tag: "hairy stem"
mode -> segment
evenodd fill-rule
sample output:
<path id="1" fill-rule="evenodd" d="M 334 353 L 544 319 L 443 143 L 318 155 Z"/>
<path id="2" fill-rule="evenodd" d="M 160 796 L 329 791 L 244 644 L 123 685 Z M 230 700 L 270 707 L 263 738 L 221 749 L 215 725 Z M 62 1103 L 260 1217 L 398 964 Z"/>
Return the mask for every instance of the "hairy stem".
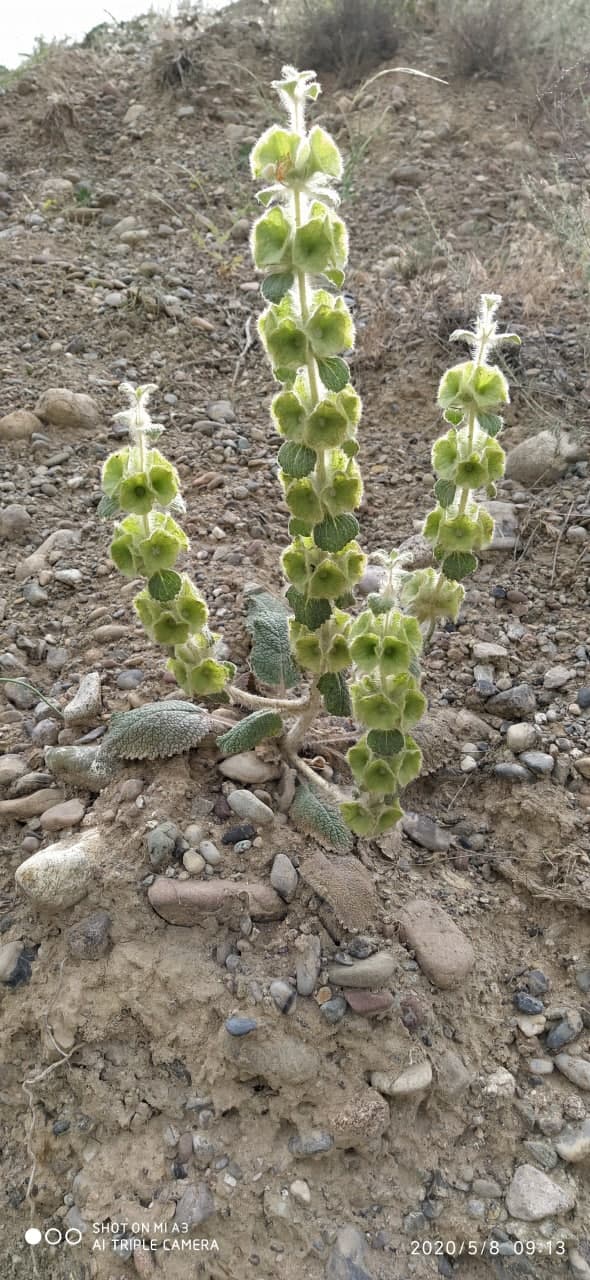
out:
<path id="1" fill-rule="evenodd" d="M 302 759 L 296 755 L 289 753 L 288 758 L 290 763 L 302 777 L 323 794 L 333 805 L 345 802 L 351 797 L 336 785 L 327 781 Z"/>
<path id="2" fill-rule="evenodd" d="M 295 752 L 303 741 L 306 733 L 321 708 L 321 695 L 315 682 L 310 691 L 307 705 L 287 734 L 285 740 L 285 749 L 289 755 Z"/>
<path id="3" fill-rule="evenodd" d="M 305 711 L 310 703 L 310 694 L 306 695 L 299 699 L 283 699 L 252 694 L 231 684 L 227 689 L 231 701 L 253 709 L 265 709 L 289 712 Z"/>

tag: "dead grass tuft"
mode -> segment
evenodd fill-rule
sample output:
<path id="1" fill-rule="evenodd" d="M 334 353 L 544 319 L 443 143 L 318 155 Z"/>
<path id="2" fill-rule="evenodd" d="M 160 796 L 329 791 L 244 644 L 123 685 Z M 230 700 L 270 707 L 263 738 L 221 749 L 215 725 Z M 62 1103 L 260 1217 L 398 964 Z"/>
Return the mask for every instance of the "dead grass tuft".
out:
<path id="1" fill-rule="evenodd" d="M 174 27 L 164 31 L 158 45 L 153 52 L 151 60 L 151 78 L 157 89 L 175 94 L 184 93 L 190 88 L 201 85 L 205 77 L 198 49 L 198 40 L 190 34 L 184 34 Z"/>
<path id="2" fill-rule="evenodd" d="M 298 65 L 312 68 L 319 74 L 335 72 L 341 81 L 350 84 L 393 55 L 398 48 L 400 20 L 406 6 L 402 0 L 300 0 L 297 5 L 290 3 L 286 6 L 283 30 L 285 42 L 292 50 Z"/>
<path id="3" fill-rule="evenodd" d="M 503 79 L 525 54 L 530 47 L 530 28 L 527 3 L 522 0 L 450 0 L 442 11 L 441 24 L 451 72 L 465 78 L 476 76 Z"/>

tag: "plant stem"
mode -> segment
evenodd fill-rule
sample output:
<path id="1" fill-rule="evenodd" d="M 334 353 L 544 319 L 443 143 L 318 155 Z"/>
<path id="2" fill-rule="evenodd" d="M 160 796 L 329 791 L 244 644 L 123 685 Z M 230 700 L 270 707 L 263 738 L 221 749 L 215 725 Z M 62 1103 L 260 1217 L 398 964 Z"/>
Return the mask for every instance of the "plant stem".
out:
<path id="1" fill-rule="evenodd" d="M 305 711 L 310 703 L 310 693 L 299 699 L 283 699 L 252 694 L 233 685 L 227 686 L 227 691 L 232 701 L 254 709 L 265 709 L 289 712 Z"/>
<path id="2" fill-rule="evenodd" d="M 286 735 L 285 742 L 285 748 L 290 757 L 296 752 L 299 746 L 303 741 L 306 733 L 321 708 L 321 695 L 315 682 L 311 687 L 307 705 L 297 719 L 295 723 Z"/>
<path id="3" fill-rule="evenodd" d="M 0 677 L 0 682 L 7 682 L 23 686 L 30 689 L 58 715 L 63 719 L 63 711 L 53 703 L 39 690 L 27 680 L 22 677 Z"/>
<path id="4" fill-rule="evenodd" d="M 350 800 L 350 796 L 335 785 L 328 782 L 319 774 L 312 769 L 309 764 L 296 755 L 288 755 L 289 760 L 295 770 L 313 786 L 318 790 L 333 804 L 343 802 Z"/>

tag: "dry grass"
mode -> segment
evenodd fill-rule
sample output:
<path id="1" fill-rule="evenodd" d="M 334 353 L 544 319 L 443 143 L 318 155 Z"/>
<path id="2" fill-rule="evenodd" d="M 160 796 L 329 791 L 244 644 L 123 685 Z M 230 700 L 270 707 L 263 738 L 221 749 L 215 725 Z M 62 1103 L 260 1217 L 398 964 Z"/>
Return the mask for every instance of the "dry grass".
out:
<path id="1" fill-rule="evenodd" d="M 164 29 L 152 54 L 150 72 L 152 81 L 158 90 L 181 94 L 204 83 L 205 75 L 199 54 L 198 40 L 190 33 L 184 33 L 173 25 Z"/>
<path id="2" fill-rule="evenodd" d="M 312 67 L 319 75 L 335 71 L 342 83 L 350 84 L 392 56 L 398 47 L 400 19 L 407 6 L 400 0 L 299 0 L 296 4 L 289 0 L 285 7 L 282 30 L 284 40 L 299 66 Z"/>

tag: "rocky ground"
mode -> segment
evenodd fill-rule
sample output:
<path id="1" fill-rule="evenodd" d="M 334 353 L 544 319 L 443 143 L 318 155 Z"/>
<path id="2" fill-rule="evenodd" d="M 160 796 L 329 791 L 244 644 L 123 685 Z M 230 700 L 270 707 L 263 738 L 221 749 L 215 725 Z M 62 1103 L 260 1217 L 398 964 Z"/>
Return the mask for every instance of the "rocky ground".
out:
<path id="1" fill-rule="evenodd" d="M 590 706 L 587 286 L 561 218 L 563 195 L 575 209 L 590 167 L 588 116 L 548 93 L 538 112 L 527 85 L 382 78 L 362 92 L 326 80 L 317 118 L 335 131 L 347 157 L 344 210 L 353 244 L 348 286 L 360 335 L 352 375 L 364 398 L 362 542 L 369 551 L 415 535 L 430 501 L 436 382 L 453 356 L 449 333 L 472 317 L 482 287 L 504 293 L 503 321 L 523 339 L 510 368 L 509 469 L 500 491 L 496 542 L 471 584 L 459 625 L 439 632 L 425 662 L 425 773 L 407 794 L 403 830 L 344 857 L 324 852 L 294 828 L 273 752 L 221 773 L 214 740 L 166 760 L 125 762 L 99 792 L 55 778 L 46 748 L 99 742 L 113 713 L 174 695 L 161 656 L 144 637 L 130 606 L 137 585 L 124 583 L 108 560 L 109 528 L 97 518 L 100 461 L 116 446 L 120 381 L 158 382 L 153 408 L 184 486 L 192 572 L 242 674 L 248 669 L 242 593 L 249 581 L 280 592 L 279 555 L 287 533 L 267 415 L 272 382 L 254 334 L 259 298 L 246 244 L 253 203 L 247 164 L 249 146 L 276 111 L 267 87 L 282 59 L 266 12 L 250 5 L 201 32 L 190 24 L 165 35 L 139 23 L 84 49 L 57 52 L 13 81 L 0 98 L 1 405 L 0 524 L 3 578 L 0 706 L 3 881 L 1 907 L 3 1276 L 117 1280 L 124 1276 L 337 1280 L 590 1276 L 590 963 L 588 917 L 590 906 Z M 54 874 L 50 897 L 34 906 L 20 864 L 37 851 L 62 842 L 78 850 L 67 886 Z M 411 34 L 395 60 L 445 76 L 445 60 L 432 33 Z M 26 1244 L 26 1227 L 73 1233 L 75 1244 Z M 185 69 L 176 91 L 162 86 L 162 59 L 178 63 Z M 66 406 L 45 393 L 58 387 L 81 394 Z M 324 766 L 342 770 L 337 744 L 325 749 Z M 15 681 L 24 676 L 54 704 Z"/>

